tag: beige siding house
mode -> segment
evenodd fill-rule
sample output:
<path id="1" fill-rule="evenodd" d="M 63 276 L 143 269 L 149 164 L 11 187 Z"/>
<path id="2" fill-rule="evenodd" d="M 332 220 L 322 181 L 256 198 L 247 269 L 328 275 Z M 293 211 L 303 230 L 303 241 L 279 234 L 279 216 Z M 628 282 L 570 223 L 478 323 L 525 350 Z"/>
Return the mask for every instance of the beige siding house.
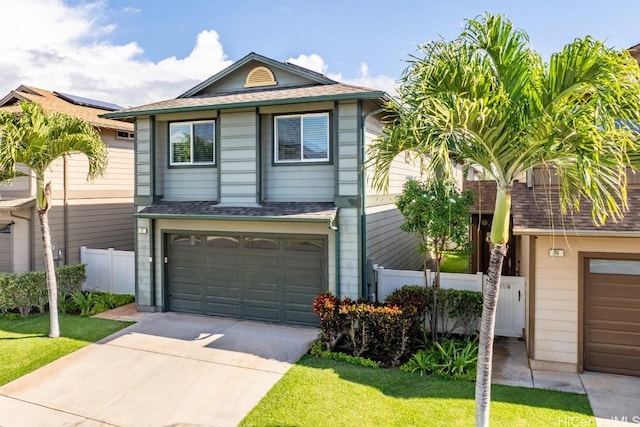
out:
<path id="1" fill-rule="evenodd" d="M 101 118 L 100 114 L 120 108 L 115 105 L 71 95 L 25 86 L 21 86 L 0 100 L 0 109 L 16 112 L 20 101 L 37 102 L 50 112 L 61 112 L 80 117 L 96 127 L 108 148 L 109 159 L 106 174 L 92 182 L 87 182 L 88 162 L 82 155 L 71 155 L 54 163 L 47 176 L 52 185 L 52 208 L 50 212 L 50 228 L 55 262 L 59 265 L 80 263 L 80 246 L 105 249 L 134 250 L 133 196 L 134 134 L 133 123 L 125 121 Z M 7 184 L 0 185 L 0 272 L 19 272 L 44 269 L 39 219 L 35 207 L 35 180 L 30 177 L 20 177 Z"/>
<path id="2" fill-rule="evenodd" d="M 579 211 L 570 211 L 564 216 L 560 212 L 557 182 L 534 170 L 527 183 L 516 183 L 512 193 L 512 240 L 507 258 L 515 261 L 514 274 L 525 277 L 527 306 L 525 335 L 531 367 L 535 369 L 580 372 L 587 370 L 640 376 L 640 181 L 637 175 L 629 174 L 630 187 L 628 191 L 629 209 L 622 221 L 596 228 L 592 223 L 589 202 L 583 202 Z M 488 219 L 489 226 L 494 203 L 495 183 L 488 181 L 466 182 L 466 187 L 477 193 L 473 211 L 480 221 Z"/>
<path id="3" fill-rule="evenodd" d="M 367 145 L 381 132 L 380 108 L 386 95 L 380 91 L 338 83 L 321 74 L 293 65 L 251 53 L 177 98 L 106 114 L 103 117 L 136 119 L 136 211 L 137 301 L 139 310 L 188 312 L 293 324 L 317 324 L 311 305 L 315 296 L 326 291 L 355 298 L 371 293 L 367 283 L 367 261 L 381 263 L 390 268 L 420 268 L 415 241 L 399 229 L 401 218 L 390 197 L 380 197 L 368 185 L 368 172 L 363 171 Z M 417 176 L 420 168 L 404 159 L 393 166 L 393 192 L 398 192 L 407 176 Z"/>

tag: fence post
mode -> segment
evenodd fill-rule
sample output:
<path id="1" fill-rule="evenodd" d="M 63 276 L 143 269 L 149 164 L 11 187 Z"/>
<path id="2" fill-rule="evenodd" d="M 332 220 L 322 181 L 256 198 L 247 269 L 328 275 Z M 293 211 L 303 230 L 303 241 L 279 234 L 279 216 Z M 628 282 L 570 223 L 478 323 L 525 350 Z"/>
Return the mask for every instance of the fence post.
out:
<path id="1" fill-rule="evenodd" d="M 476 275 L 476 283 L 477 289 L 480 289 L 480 291 L 483 295 L 484 293 L 484 277 L 483 272 L 477 272 Z"/>
<path id="2" fill-rule="evenodd" d="M 109 274 L 108 272 L 109 278 L 109 292 L 113 294 L 114 280 L 113 262 L 114 254 L 114 249 L 112 248 L 108 248 L 108 268 Z"/>
<path id="3" fill-rule="evenodd" d="M 80 263 L 85 265 L 87 264 L 86 255 L 86 251 L 87 247 L 85 246 L 81 246 L 80 249 Z M 85 290 L 88 277 L 88 273 L 84 276 L 86 277 L 81 286 L 81 290 Z"/>

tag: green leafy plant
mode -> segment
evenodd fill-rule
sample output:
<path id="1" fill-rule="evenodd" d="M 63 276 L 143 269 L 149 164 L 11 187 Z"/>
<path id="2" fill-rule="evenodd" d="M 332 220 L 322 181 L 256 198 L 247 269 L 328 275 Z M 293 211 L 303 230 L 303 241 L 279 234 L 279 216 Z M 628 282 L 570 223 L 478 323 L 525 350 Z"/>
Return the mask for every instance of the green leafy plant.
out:
<path id="1" fill-rule="evenodd" d="M 475 372 L 477 364 L 478 343 L 477 339 L 461 341 L 451 339 L 438 342 L 434 342 L 434 346 L 441 355 L 441 361 L 438 373 L 442 375 L 449 376 L 459 379 L 471 379 L 475 377 Z"/>
<path id="2" fill-rule="evenodd" d="M 401 365 L 399 369 L 404 372 L 418 373 L 422 376 L 426 374 L 437 372 L 439 365 L 439 358 L 434 352 L 421 349 L 412 356 L 405 364 Z"/>
<path id="3" fill-rule="evenodd" d="M 99 297 L 92 291 L 88 292 L 76 291 L 71 294 L 71 298 L 80 311 L 80 316 L 88 316 L 94 313 L 94 309 L 96 305 L 99 301 Z"/>
<path id="4" fill-rule="evenodd" d="M 59 295 L 58 300 L 58 308 L 61 314 L 70 314 L 79 310 L 77 306 L 71 297 L 67 296 Z"/>

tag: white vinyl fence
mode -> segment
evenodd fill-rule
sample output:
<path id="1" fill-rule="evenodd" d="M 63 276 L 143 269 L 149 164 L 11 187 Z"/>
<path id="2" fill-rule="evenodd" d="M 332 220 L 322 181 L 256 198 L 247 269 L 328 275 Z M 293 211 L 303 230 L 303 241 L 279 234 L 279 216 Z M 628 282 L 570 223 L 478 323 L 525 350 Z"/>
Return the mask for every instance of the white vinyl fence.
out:
<path id="1" fill-rule="evenodd" d="M 81 263 L 86 264 L 87 279 L 84 285 L 84 289 L 90 290 L 94 289 L 111 293 L 135 295 L 135 252 L 129 251 L 120 251 L 112 249 L 92 249 L 82 246 L 81 249 Z"/>
<path id="2" fill-rule="evenodd" d="M 495 335 L 499 336 L 522 337 L 525 326 L 525 277 L 502 276 L 501 281 L 496 317 Z M 394 290 L 405 285 L 425 285 L 424 271 L 392 270 L 377 266 L 377 286 L 378 298 L 381 302 Z M 486 277 L 481 273 L 473 274 L 441 273 L 441 288 L 477 291 L 482 292 Z M 434 279 L 434 272 L 427 272 L 427 283 L 431 284 Z"/>

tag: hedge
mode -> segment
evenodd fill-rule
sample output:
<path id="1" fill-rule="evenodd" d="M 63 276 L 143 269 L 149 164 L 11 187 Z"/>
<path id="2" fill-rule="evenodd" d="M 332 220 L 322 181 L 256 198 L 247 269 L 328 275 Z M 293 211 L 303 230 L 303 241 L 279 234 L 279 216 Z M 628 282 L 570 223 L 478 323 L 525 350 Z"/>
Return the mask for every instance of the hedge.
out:
<path id="1" fill-rule="evenodd" d="M 44 312 L 48 303 L 48 294 L 46 280 L 46 273 L 42 271 L 20 273 L 0 273 L 0 312 L 6 312 L 17 309 L 23 317 L 27 317 L 35 306 L 40 312 Z M 58 298 L 65 298 L 74 292 L 81 290 L 82 283 L 86 280 L 86 264 L 81 264 L 60 267 L 56 269 L 56 275 L 58 287 Z"/>

